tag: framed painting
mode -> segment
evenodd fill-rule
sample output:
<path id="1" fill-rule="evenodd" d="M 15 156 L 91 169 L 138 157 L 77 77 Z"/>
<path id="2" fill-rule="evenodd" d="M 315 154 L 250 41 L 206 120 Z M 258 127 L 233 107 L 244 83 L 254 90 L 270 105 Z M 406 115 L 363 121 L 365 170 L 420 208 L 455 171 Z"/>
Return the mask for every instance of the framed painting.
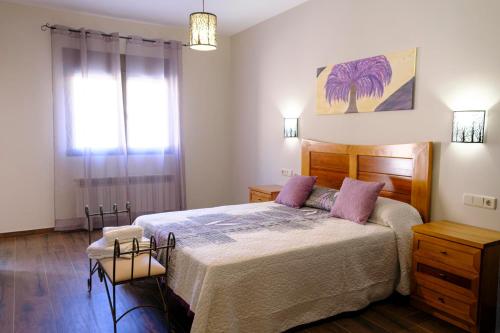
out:
<path id="1" fill-rule="evenodd" d="M 391 111 L 412 110 L 414 106 L 414 96 L 416 61 L 416 47 L 409 50 L 371 57 L 318 68 L 317 73 L 317 114 L 337 114 Z"/>

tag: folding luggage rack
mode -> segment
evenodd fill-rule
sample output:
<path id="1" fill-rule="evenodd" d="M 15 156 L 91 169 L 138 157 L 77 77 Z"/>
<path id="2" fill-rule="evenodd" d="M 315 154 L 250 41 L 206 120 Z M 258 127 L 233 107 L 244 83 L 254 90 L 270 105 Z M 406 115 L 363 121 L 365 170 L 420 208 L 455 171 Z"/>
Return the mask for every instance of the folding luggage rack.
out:
<path id="1" fill-rule="evenodd" d="M 112 210 L 105 213 L 102 205 L 99 206 L 99 212 L 91 214 L 90 210 L 88 205 L 85 206 L 85 214 L 87 219 L 88 231 L 88 244 L 91 245 L 92 241 L 93 223 L 92 218 L 99 216 L 101 221 L 101 227 L 105 227 L 105 216 L 115 216 L 115 226 L 119 226 L 119 215 L 122 214 L 127 213 L 129 225 L 133 224 L 132 223 L 131 212 L 131 203 L 127 201 L 125 210 L 119 211 L 116 203 L 112 205 Z M 93 266 L 93 260 L 89 257 L 89 277 L 87 283 L 88 291 L 91 292 L 92 288 L 92 278 L 93 274 L 97 271 L 98 265 L 97 259 Z"/>
<path id="2" fill-rule="evenodd" d="M 87 281 L 88 293 L 92 291 L 92 275 L 97 272 L 100 281 L 104 283 L 107 296 L 113 320 L 114 332 L 116 333 L 117 327 L 117 323 L 126 315 L 132 311 L 141 308 L 148 307 L 158 309 L 166 314 L 168 323 L 168 316 L 166 300 L 163 290 L 161 286 L 162 281 L 166 289 L 168 268 L 172 251 L 175 247 L 175 235 L 170 231 L 165 246 L 157 246 L 155 237 L 151 236 L 149 240 L 149 247 L 140 249 L 138 238 L 134 238 L 132 244 L 132 250 L 121 252 L 120 245 L 118 239 L 114 239 L 113 258 L 97 259 L 93 264 L 93 259 L 89 258 L 89 277 Z M 149 278 L 154 278 L 159 291 L 162 303 L 162 308 L 152 305 L 138 305 L 127 310 L 119 316 L 117 316 L 116 305 L 116 286 Z M 115 226 L 119 226 L 119 215 L 127 213 L 129 225 L 132 223 L 131 214 L 131 205 L 127 201 L 125 210 L 119 211 L 117 204 L 113 204 L 111 211 L 105 212 L 102 205 L 99 206 L 99 212 L 91 214 L 88 206 L 85 207 L 85 212 L 88 224 L 88 234 L 89 246 L 92 242 L 92 235 L 93 227 L 92 218 L 99 216 L 103 228 L 105 225 L 105 216 L 115 216 Z M 161 251 L 167 251 L 164 260 L 164 265 L 160 264 L 156 259 Z M 112 293 L 108 285 L 108 279 L 111 285 Z M 127 255 L 127 259 L 122 257 Z M 148 257 L 145 261 L 144 256 Z"/>

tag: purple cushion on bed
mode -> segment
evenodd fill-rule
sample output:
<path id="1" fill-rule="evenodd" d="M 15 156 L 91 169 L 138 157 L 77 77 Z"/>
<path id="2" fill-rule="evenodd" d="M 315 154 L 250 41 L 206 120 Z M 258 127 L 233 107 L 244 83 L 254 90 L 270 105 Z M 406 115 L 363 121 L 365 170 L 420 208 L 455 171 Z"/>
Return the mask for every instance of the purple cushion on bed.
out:
<path id="1" fill-rule="evenodd" d="M 297 176 L 292 177 L 283 187 L 275 201 L 277 203 L 283 204 L 290 207 L 297 208 L 301 208 L 311 192 L 316 181 L 317 177 L 313 176 Z"/>
<path id="2" fill-rule="evenodd" d="M 377 182 L 367 182 L 349 178 L 345 178 L 331 211 L 332 216 L 349 220 L 361 224 L 365 224 L 370 216 L 375 206 L 376 201 L 380 192 L 385 184 Z"/>

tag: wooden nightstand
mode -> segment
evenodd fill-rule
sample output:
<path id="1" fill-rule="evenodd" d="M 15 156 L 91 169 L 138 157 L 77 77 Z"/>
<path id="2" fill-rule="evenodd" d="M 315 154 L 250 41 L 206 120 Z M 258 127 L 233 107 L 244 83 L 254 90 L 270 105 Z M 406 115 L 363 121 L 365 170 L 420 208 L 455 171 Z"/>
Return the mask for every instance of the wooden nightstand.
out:
<path id="1" fill-rule="evenodd" d="M 278 195 L 282 188 L 282 186 L 278 185 L 263 185 L 259 186 L 253 186 L 249 187 L 249 202 L 254 203 L 252 202 L 257 202 L 274 201 Z"/>
<path id="2" fill-rule="evenodd" d="M 500 253 L 500 232 L 447 221 L 437 221 L 421 225 L 414 226 L 412 292 L 411 301 L 414 306 L 470 332 L 495 332 Z"/>

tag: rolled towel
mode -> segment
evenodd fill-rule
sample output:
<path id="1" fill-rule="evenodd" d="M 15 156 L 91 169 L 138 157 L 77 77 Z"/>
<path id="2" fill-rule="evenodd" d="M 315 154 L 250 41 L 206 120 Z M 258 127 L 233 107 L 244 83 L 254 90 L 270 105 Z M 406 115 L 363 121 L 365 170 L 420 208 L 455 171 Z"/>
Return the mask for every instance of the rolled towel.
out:
<path id="1" fill-rule="evenodd" d="M 113 258 L 114 254 L 114 245 L 108 246 L 104 238 L 102 238 L 92 243 L 87 249 L 87 254 L 90 259 L 96 259 Z M 133 241 L 128 242 L 120 243 L 120 253 L 128 252 L 132 251 L 133 247 Z M 150 240 L 144 237 L 139 239 L 138 240 L 140 250 L 149 249 L 150 245 Z M 130 258 L 131 254 L 119 256 L 122 258 Z"/>
<path id="2" fill-rule="evenodd" d="M 103 227 L 103 237 L 107 245 L 110 246 L 114 245 L 115 238 L 121 243 L 130 242 L 135 238 L 140 239 L 143 237 L 144 231 L 142 227 L 135 225 L 128 225 L 130 226 L 110 227 Z"/>

